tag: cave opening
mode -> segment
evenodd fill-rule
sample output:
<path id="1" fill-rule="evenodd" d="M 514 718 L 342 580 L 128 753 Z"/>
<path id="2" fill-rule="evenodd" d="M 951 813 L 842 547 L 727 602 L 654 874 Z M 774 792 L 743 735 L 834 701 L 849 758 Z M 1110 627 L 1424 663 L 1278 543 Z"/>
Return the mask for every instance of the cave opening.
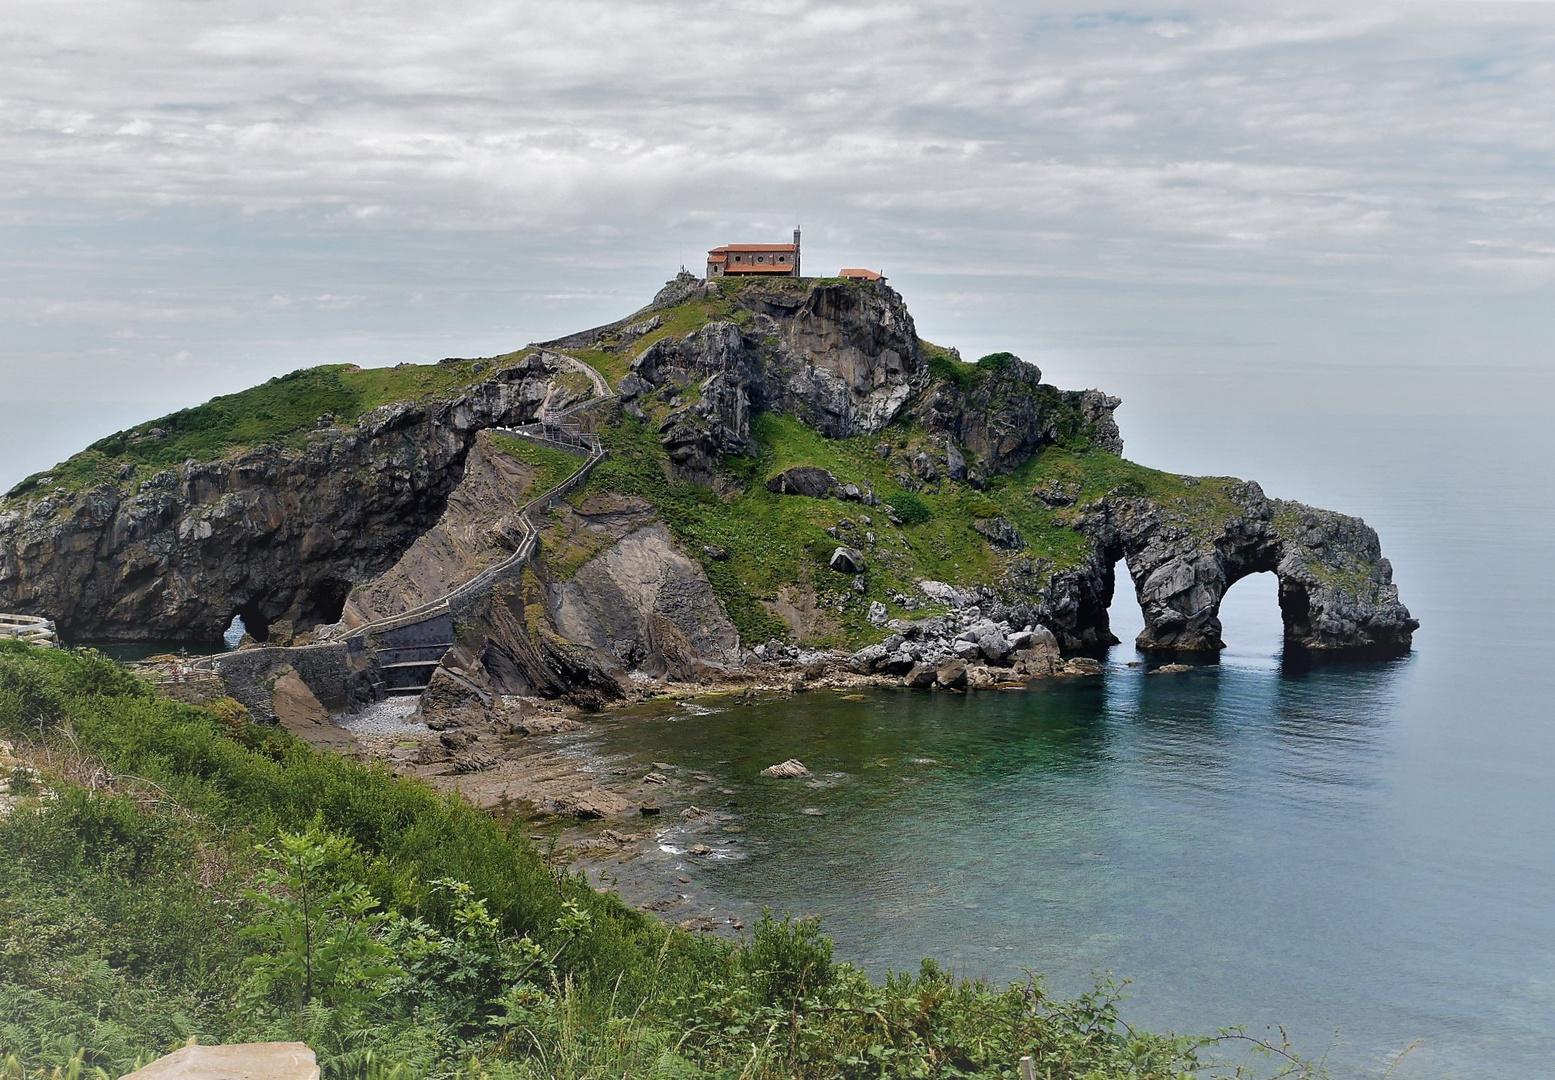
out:
<path id="1" fill-rule="evenodd" d="M 336 578 L 327 578 L 311 586 L 308 593 L 308 616 L 315 624 L 335 624 L 341 619 L 347 598 L 352 587 L 350 583 Z"/>
<path id="2" fill-rule="evenodd" d="M 253 598 L 239 605 L 234 611 L 223 637 L 229 649 L 235 649 L 245 634 L 257 641 L 264 641 L 268 636 L 270 620 L 265 616 L 259 598 Z"/>

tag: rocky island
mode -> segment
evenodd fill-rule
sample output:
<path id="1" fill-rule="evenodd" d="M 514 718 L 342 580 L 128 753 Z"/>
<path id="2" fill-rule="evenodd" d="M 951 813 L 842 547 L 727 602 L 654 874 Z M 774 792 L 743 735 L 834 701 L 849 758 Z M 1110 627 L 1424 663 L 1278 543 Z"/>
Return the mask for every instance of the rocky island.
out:
<path id="1" fill-rule="evenodd" d="M 1168 474 L 1125 460 L 1113 396 L 1046 385 L 1038 368 L 1004 352 L 974 362 L 919 338 L 903 299 L 882 281 L 700 279 L 684 274 L 626 319 L 503 356 L 374 370 L 342 366 L 308 369 L 108 437 L 50 471 L 27 478 L 0 500 L 0 610 L 51 617 L 66 640 L 214 640 L 240 615 L 256 645 L 214 665 L 241 701 L 263 715 L 282 666 L 329 704 L 360 704 L 396 690 L 426 691 L 429 700 L 488 709 L 518 698 L 597 708 L 658 686 L 837 676 L 956 689 L 1095 669 L 1085 656 L 1114 642 L 1107 615 L 1122 560 L 1145 615 L 1142 648 L 1211 655 L 1222 646 L 1217 608 L 1228 587 L 1246 574 L 1274 572 L 1288 649 L 1321 654 L 1406 652 L 1417 624 L 1400 601 L 1375 531 L 1356 518 L 1269 497 L 1253 481 Z"/>

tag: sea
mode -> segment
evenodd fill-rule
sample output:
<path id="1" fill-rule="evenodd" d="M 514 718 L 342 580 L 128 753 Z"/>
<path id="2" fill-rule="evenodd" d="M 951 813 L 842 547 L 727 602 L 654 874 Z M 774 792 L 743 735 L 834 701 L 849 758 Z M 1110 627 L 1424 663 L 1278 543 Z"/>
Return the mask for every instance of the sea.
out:
<path id="1" fill-rule="evenodd" d="M 1105 979 L 1122 986 L 1121 1016 L 1140 1028 L 1204 1034 L 1239 1025 L 1256 1037 L 1282 1038 L 1341 1078 L 1555 1077 L 1555 378 L 1541 369 L 1491 373 L 1440 368 L 1378 375 L 1295 369 L 1100 380 L 1125 396 L 1120 415 L 1131 459 L 1178 471 L 1256 477 L 1269 493 L 1359 515 L 1378 529 L 1405 602 L 1422 622 L 1412 654 L 1392 661 L 1303 667 L 1284 655 L 1272 576 L 1237 582 L 1222 607 L 1227 648 L 1216 664 L 1156 675 L 1131 646 L 1142 620 L 1130 590 L 1121 590 L 1110 612 L 1118 638 L 1100 677 L 969 696 L 875 691 L 858 700 L 820 692 L 741 705 L 709 700 L 598 718 L 574 748 L 609 767 L 701 774 L 714 827 L 666 824 L 656 857 L 689 897 L 684 908 L 750 924 L 763 911 L 818 916 L 841 956 L 875 972 L 915 969 L 926 956 L 963 975 L 1000 982 L 1038 976 L 1053 995 L 1081 994 Z M 812 781 L 763 781 L 758 770 L 795 756 L 814 772 Z M 714 854 L 688 854 L 700 839 Z"/>
<path id="2" fill-rule="evenodd" d="M 915 970 L 925 956 L 961 975 L 1003 982 L 1037 976 L 1053 995 L 1081 994 L 1104 980 L 1122 988 L 1121 1016 L 1140 1028 L 1202 1034 L 1237 1026 L 1323 1061 L 1334 1077 L 1456 1078 L 1555 1076 L 1555 501 L 1555 426 L 1539 416 L 1337 415 L 1270 420 L 1223 432 L 1224 449 L 1262 447 L 1260 466 L 1319 504 L 1361 515 L 1378 528 L 1405 601 L 1422 623 L 1410 656 L 1379 662 L 1302 665 L 1284 655 L 1273 575 L 1246 578 L 1229 591 L 1222 611 L 1228 647 L 1216 663 L 1160 674 L 1131 645 L 1143 622 L 1131 591 L 1121 590 L 1110 612 L 1118 638 L 1101 676 L 965 696 L 883 690 L 855 696 L 819 691 L 743 704 L 713 699 L 605 718 L 591 725 L 579 748 L 618 769 L 651 768 L 654 761 L 709 778 L 716 830 L 672 823 L 662 829 L 657 857 L 684 879 L 688 908 L 749 924 L 762 912 L 818 916 L 840 955 L 875 972 Z M 813 771 L 811 781 L 761 779 L 760 768 L 794 757 Z M 1203 430 L 1157 427 L 1163 445 L 1190 446 Z M 687 853 L 700 837 L 713 854 Z"/>

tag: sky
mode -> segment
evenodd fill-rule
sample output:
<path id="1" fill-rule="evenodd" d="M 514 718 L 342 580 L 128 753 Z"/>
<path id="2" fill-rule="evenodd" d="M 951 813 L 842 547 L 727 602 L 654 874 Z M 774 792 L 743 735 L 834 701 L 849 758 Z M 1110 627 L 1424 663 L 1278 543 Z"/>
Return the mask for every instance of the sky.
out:
<path id="1" fill-rule="evenodd" d="M 1223 471 L 1301 456 L 1302 430 L 1345 428 L 1359 455 L 1400 415 L 1450 426 L 1465 418 L 1555 416 L 1555 159 L 1555 4 L 1411 4 L 1087 6 L 791 0 L 373 3 L 354 0 L 7 0 L 0 24 L 0 490 L 118 428 L 299 367 L 339 361 L 372 366 L 497 353 L 626 314 L 715 244 L 783 239 L 802 225 L 805 269 L 881 268 L 913 309 L 921 335 L 975 356 L 1006 348 L 1039 365 L 1051 382 L 1118 393 L 1130 455 L 1165 467 Z M 1302 488 L 1297 465 L 1279 477 Z"/>

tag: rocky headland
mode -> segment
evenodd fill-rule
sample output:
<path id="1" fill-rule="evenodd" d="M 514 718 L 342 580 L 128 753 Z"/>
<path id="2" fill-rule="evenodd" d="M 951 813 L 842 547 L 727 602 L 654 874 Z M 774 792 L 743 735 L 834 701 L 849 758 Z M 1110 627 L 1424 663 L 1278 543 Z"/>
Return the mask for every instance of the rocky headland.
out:
<path id="1" fill-rule="evenodd" d="M 1400 601 L 1375 531 L 1356 518 L 1269 497 L 1252 481 L 1167 474 L 1124 460 L 1114 396 L 1047 385 L 1036 367 L 1004 352 L 971 362 L 919 338 L 902 297 L 882 283 L 827 280 L 700 281 L 683 274 L 632 317 L 502 357 L 380 370 L 314 368 L 115 435 L 13 489 L 0 503 L 0 610 L 50 616 L 66 640 L 215 640 L 240 615 L 262 653 L 222 673 L 270 693 L 285 666 L 329 707 L 381 697 L 391 668 L 419 671 L 428 715 L 464 716 L 472 729 L 508 732 L 542 701 L 587 709 L 695 687 L 885 682 L 960 691 L 1097 671 L 1090 654 L 1114 641 L 1107 617 L 1122 560 L 1146 618 L 1141 648 L 1211 656 L 1221 647 L 1219 601 L 1246 574 L 1276 574 L 1288 649 L 1317 654 L 1406 652 L 1417 624 Z"/>

